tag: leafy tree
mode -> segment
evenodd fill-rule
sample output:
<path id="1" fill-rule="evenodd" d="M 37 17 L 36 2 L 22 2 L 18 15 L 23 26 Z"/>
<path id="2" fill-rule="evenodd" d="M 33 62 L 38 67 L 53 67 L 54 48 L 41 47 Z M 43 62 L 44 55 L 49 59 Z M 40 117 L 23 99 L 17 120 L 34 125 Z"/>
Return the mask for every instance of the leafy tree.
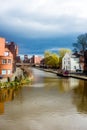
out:
<path id="1" fill-rule="evenodd" d="M 51 54 L 51 52 L 49 51 L 45 51 L 44 56 L 46 58 L 50 56 Z"/>
<path id="2" fill-rule="evenodd" d="M 59 58 L 57 54 L 53 53 L 53 55 L 52 53 L 48 62 L 49 65 L 55 68 L 57 68 L 59 64 Z"/>
<path id="3" fill-rule="evenodd" d="M 63 58 L 66 52 L 67 54 L 67 52 L 70 53 L 71 51 L 72 50 L 65 48 L 61 48 L 58 53 L 59 53 L 59 56 Z"/>
<path id="4" fill-rule="evenodd" d="M 44 56 L 45 61 L 45 65 L 50 65 L 48 63 L 50 59 L 51 53 L 50 51 L 45 51 Z"/>
<path id="5" fill-rule="evenodd" d="M 61 48 L 58 52 L 59 54 L 59 58 L 60 56 L 59 60 L 60 68 L 62 64 L 62 59 L 66 53 L 70 53 L 72 51 L 69 49 L 65 48 Z"/>
<path id="6" fill-rule="evenodd" d="M 48 66 L 54 68 L 52 67 L 57 68 L 59 64 L 59 57 L 56 53 L 52 53 L 48 51 L 46 51 L 44 55 L 45 59 L 45 64 L 48 65 Z"/>

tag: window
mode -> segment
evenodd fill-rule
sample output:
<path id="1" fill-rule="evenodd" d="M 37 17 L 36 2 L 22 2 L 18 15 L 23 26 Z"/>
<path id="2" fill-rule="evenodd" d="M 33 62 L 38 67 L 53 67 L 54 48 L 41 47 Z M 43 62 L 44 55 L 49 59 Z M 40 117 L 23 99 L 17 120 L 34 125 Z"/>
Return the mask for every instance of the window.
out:
<path id="1" fill-rule="evenodd" d="M 8 64 L 11 64 L 11 59 L 8 59 Z"/>
<path id="2" fill-rule="evenodd" d="M 11 74 L 11 70 L 7 70 L 7 73 L 10 74 Z"/>
<path id="3" fill-rule="evenodd" d="M 65 69 L 67 70 L 67 65 Z"/>
<path id="4" fill-rule="evenodd" d="M 2 70 L 2 75 L 6 75 L 6 70 Z"/>
<path id="5" fill-rule="evenodd" d="M 9 56 L 9 52 L 4 52 L 4 56 Z"/>
<path id="6" fill-rule="evenodd" d="M 70 64 L 70 61 L 68 61 L 68 64 Z"/>
<path id="7" fill-rule="evenodd" d="M 7 63 L 7 59 L 3 59 L 2 62 L 2 64 L 6 64 Z"/>
<path id="8" fill-rule="evenodd" d="M 74 69 L 76 69 L 76 66 L 74 66 Z"/>
<path id="9" fill-rule="evenodd" d="M 68 70 L 70 70 L 70 64 L 68 67 Z"/>

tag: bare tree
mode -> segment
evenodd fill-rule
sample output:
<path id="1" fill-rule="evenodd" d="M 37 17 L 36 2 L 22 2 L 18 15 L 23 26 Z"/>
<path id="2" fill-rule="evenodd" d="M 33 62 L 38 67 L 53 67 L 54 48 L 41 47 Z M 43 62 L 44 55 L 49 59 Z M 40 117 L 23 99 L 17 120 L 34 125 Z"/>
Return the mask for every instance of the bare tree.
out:
<path id="1" fill-rule="evenodd" d="M 87 48 L 87 33 L 83 34 L 82 34 L 77 37 L 77 42 L 73 44 L 74 48 L 77 52 L 82 52 L 84 55 L 84 53 Z"/>
<path id="2" fill-rule="evenodd" d="M 74 51 L 78 53 L 79 52 L 82 56 L 83 54 L 84 62 L 84 68 L 86 65 L 86 56 L 85 56 L 87 49 L 87 33 L 83 34 L 82 34 L 77 37 L 77 42 L 75 43 L 73 43 Z M 84 71 L 85 73 L 85 68 Z"/>

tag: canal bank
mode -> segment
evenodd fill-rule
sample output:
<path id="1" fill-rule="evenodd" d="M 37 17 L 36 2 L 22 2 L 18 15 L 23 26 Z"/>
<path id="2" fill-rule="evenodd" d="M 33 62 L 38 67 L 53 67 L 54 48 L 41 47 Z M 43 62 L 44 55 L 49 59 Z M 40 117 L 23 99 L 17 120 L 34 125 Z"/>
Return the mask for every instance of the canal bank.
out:
<path id="1" fill-rule="evenodd" d="M 13 73 L 12 77 L 9 78 L 9 77 L 1 79 L 0 80 L 0 89 L 4 88 L 13 87 L 18 87 L 19 85 L 19 87 L 29 83 L 33 80 L 32 70 L 31 72 L 30 68 L 22 67 L 21 68 L 17 67 L 15 73 Z"/>
<path id="2" fill-rule="evenodd" d="M 49 69 L 40 68 L 36 67 L 37 69 L 47 72 L 53 73 L 57 75 L 58 76 L 65 77 L 67 76 L 63 76 L 63 74 L 62 73 L 58 73 L 57 70 Z M 70 77 L 78 79 L 87 80 L 87 76 L 82 74 L 69 74 L 68 79 Z"/>
<path id="3" fill-rule="evenodd" d="M 14 81 L 15 80 L 15 76 L 16 77 L 22 76 L 23 78 L 23 73 L 22 69 L 21 69 L 18 67 L 17 67 L 15 72 L 13 74 L 11 78 L 10 77 L 10 81 Z M 0 82 L 7 82 L 8 80 L 8 78 L 2 78 L 1 80 L 0 78 Z"/>

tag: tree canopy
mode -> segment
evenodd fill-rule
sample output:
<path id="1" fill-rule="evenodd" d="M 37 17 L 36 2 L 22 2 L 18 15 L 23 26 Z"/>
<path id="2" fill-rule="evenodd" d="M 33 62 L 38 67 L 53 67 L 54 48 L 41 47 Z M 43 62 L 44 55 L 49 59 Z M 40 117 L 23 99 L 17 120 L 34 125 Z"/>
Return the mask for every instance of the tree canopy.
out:
<path id="1" fill-rule="evenodd" d="M 70 53 L 72 51 L 70 49 L 62 48 L 59 50 L 59 54 L 53 53 L 49 51 L 45 51 L 44 55 L 45 61 L 45 65 L 50 66 L 48 67 L 53 67 L 57 68 L 57 67 L 61 66 L 63 56 L 64 56 L 66 52 Z"/>
<path id="2" fill-rule="evenodd" d="M 59 53 L 59 56 L 63 58 L 65 54 L 66 53 L 70 53 L 72 51 L 69 49 L 65 48 L 61 48 L 58 53 Z"/>
<path id="3" fill-rule="evenodd" d="M 73 44 L 74 50 L 74 51 L 78 53 L 79 52 L 81 52 L 79 53 L 83 55 L 83 57 L 84 61 L 83 59 L 84 66 L 82 67 L 84 67 L 84 71 L 87 75 L 87 33 L 83 34 L 82 34 L 77 37 L 77 42 Z"/>
<path id="4" fill-rule="evenodd" d="M 66 48 L 61 48 L 58 53 L 59 53 L 59 63 L 61 68 L 62 63 L 62 59 L 66 53 L 71 53 L 71 50 Z"/>
<path id="5" fill-rule="evenodd" d="M 45 51 L 44 56 L 45 60 L 45 64 L 51 67 L 53 67 L 57 68 L 59 64 L 59 57 L 56 53 L 48 52 L 50 51 Z"/>
<path id="6" fill-rule="evenodd" d="M 77 42 L 75 43 L 73 43 L 74 51 L 77 52 L 83 52 L 84 53 L 87 48 L 87 33 L 83 34 L 82 34 L 77 37 Z"/>

